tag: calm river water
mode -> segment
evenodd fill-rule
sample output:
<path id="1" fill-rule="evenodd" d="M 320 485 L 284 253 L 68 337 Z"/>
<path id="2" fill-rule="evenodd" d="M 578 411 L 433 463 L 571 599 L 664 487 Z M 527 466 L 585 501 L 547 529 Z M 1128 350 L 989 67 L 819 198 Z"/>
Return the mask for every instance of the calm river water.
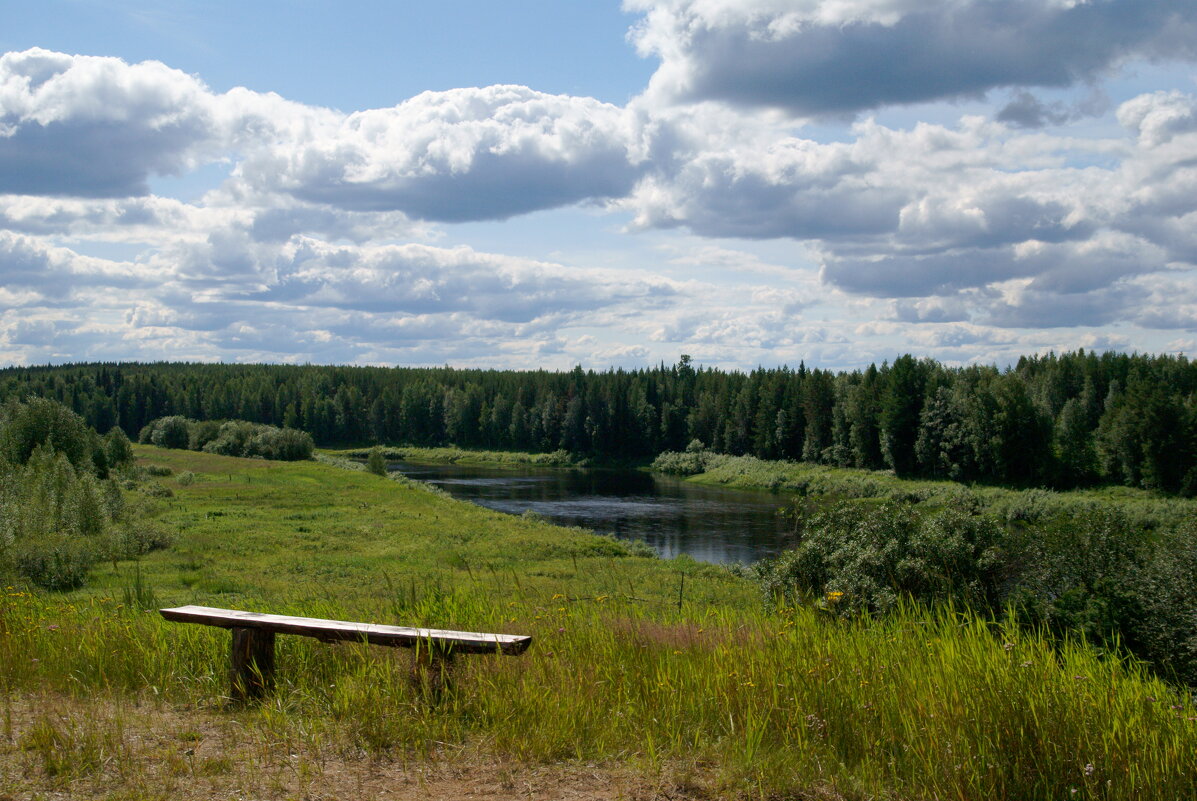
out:
<path id="1" fill-rule="evenodd" d="M 686 553 L 697 560 L 714 563 L 751 562 L 786 548 L 789 527 L 778 512 L 786 497 L 764 492 L 750 492 L 688 484 L 674 477 L 633 470 L 583 469 L 494 469 L 454 465 L 432 465 L 392 461 L 389 468 L 442 488 L 453 496 L 513 515 L 531 510 L 558 524 L 583 527 L 622 538 L 646 541 L 666 558 Z"/>

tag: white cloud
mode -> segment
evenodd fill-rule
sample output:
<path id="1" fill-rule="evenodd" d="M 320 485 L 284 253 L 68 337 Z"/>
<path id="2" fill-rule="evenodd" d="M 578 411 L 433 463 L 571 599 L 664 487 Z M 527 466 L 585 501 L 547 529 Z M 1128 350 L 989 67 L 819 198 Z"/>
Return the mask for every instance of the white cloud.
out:
<path id="1" fill-rule="evenodd" d="M 588 98 L 548 95 L 521 86 L 495 86 L 423 93 L 395 107 L 357 112 L 311 136 L 279 142 L 246 160 L 238 172 L 251 186 L 289 194 L 303 200 L 357 210 L 396 210 L 418 219 L 453 221 L 505 218 L 519 213 L 626 194 L 639 174 L 630 115 L 620 108 Z"/>
<path id="2" fill-rule="evenodd" d="M 849 114 L 882 106 L 977 96 L 997 87 L 1065 87 L 1088 81 L 1129 60 L 1193 59 L 1197 52 L 1197 21 L 1190 0 L 1106 0 L 1097 3 L 1066 0 L 923 0 L 839 0 L 835 2 L 757 0 L 625 0 L 625 7 L 646 13 L 633 38 L 642 54 L 662 59 L 647 91 L 657 102 L 688 103 L 711 99 L 739 106 L 783 108 L 800 115 Z"/>

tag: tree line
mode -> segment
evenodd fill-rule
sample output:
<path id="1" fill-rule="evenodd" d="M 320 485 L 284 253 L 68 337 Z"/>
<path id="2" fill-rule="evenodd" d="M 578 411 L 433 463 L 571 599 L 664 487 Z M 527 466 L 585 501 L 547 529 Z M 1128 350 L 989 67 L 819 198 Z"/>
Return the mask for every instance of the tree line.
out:
<path id="1" fill-rule="evenodd" d="M 698 367 L 685 355 L 677 363 L 638 370 L 506 371 L 472 369 L 162 363 L 110 363 L 0 369 L 0 398 L 42 396 L 66 404 L 100 432 L 117 426 L 133 438 L 152 420 L 172 414 L 199 420 L 241 420 L 307 431 L 322 446 L 380 443 L 550 452 L 560 449 L 600 460 L 646 460 L 663 451 L 681 451 L 696 440 L 716 452 L 871 469 L 892 469 L 897 475 L 1023 486 L 1071 487 L 1110 482 L 1189 494 L 1197 493 L 1197 367 L 1184 356 L 1078 352 L 1023 357 L 1008 370 L 989 366 L 951 367 L 909 355 L 861 370 L 836 372 L 801 365 L 740 372 Z"/>

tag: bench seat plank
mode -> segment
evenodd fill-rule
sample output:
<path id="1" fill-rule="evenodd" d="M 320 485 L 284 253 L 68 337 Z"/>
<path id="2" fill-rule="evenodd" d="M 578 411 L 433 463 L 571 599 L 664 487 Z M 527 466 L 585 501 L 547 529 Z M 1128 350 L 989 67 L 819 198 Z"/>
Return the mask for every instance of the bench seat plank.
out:
<path id="1" fill-rule="evenodd" d="M 467 632 L 385 625 L 270 614 L 191 605 L 158 610 L 166 620 L 203 624 L 227 628 L 247 628 L 313 637 L 326 641 L 364 641 L 372 644 L 397 647 L 414 647 L 434 643 L 458 653 L 501 653 L 509 655 L 521 654 L 530 646 L 532 636 Z"/>

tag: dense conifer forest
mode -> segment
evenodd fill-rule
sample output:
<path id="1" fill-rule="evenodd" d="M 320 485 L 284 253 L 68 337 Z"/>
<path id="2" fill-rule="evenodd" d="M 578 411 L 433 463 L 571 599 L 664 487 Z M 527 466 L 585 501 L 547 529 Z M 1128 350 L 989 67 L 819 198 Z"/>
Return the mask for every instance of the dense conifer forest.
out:
<path id="1" fill-rule="evenodd" d="M 1080 352 L 1025 357 L 1007 371 L 990 366 L 951 367 L 906 355 L 890 363 L 850 372 L 787 367 L 739 372 L 697 367 L 684 355 L 676 365 L 634 370 L 548 372 L 429 368 L 197 364 L 89 364 L 11 368 L 0 371 L 0 398 L 42 396 L 64 402 L 100 432 L 118 426 L 133 438 L 151 421 L 169 414 L 204 420 L 236 419 L 305 430 L 322 446 L 381 443 L 538 451 L 564 450 L 599 460 L 646 460 L 663 451 L 684 449 L 696 439 L 716 452 L 874 469 L 892 469 L 898 476 L 948 478 L 960 481 L 1064 488 L 1110 482 L 1191 495 L 1197 492 L 1197 367 L 1184 356 Z"/>

